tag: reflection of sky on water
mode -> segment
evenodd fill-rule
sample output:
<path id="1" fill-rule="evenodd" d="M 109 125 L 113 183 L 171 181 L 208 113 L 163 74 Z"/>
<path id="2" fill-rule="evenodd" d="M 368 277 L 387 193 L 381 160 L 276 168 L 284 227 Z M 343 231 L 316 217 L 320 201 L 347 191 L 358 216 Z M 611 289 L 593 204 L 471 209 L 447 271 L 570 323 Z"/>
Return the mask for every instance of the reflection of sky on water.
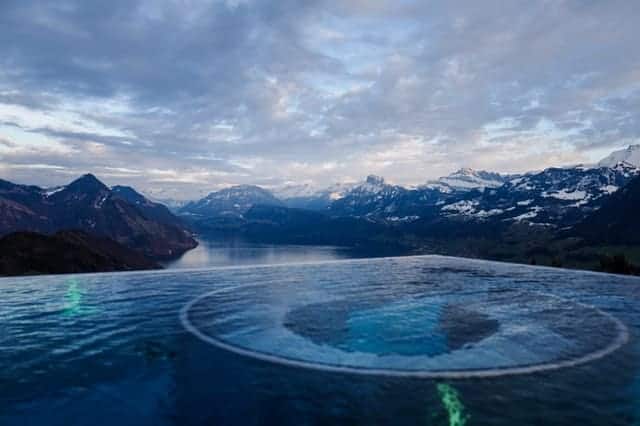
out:
<path id="1" fill-rule="evenodd" d="M 253 265 L 298 263 L 344 259 L 358 256 L 349 250 L 344 248 L 325 246 L 270 245 L 266 244 L 255 244 L 232 240 L 222 241 L 200 240 L 198 247 L 187 252 L 178 259 L 165 263 L 166 267 L 171 269 L 200 268 L 215 266 Z"/>

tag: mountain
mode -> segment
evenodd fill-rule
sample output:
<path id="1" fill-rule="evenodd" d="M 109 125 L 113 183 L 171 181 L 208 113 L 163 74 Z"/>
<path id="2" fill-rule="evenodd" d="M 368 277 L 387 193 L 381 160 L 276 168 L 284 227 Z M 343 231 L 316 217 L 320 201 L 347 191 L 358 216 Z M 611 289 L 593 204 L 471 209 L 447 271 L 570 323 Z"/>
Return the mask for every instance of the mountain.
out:
<path id="1" fill-rule="evenodd" d="M 629 165 L 621 163 L 611 168 L 607 167 L 589 168 L 584 167 L 550 168 L 538 173 L 530 173 L 511 180 L 499 187 L 485 190 L 476 196 L 458 200 L 454 199 L 442 206 L 441 210 L 444 216 L 455 216 L 483 220 L 522 221 L 547 225 L 567 226 L 578 222 L 591 212 L 597 209 L 608 196 L 623 186 L 634 176 L 638 174 L 639 170 Z"/>
<path id="2" fill-rule="evenodd" d="M 591 241 L 610 244 L 640 244 L 640 228 L 639 224 L 640 212 L 640 176 L 633 179 L 620 190 L 613 194 L 603 203 L 602 207 L 588 216 L 580 223 L 575 226 L 574 232 L 585 237 Z"/>
<path id="3" fill-rule="evenodd" d="M 165 206 L 173 213 L 177 213 L 179 210 L 181 208 L 189 202 L 190 201 L 184 200 L 178 200 L 169 198 L 165 198 L 159 199 L 157 198 L 152 200 L 152 201 L 156 202 Z"/>
<path id="4" fill-rule="evenodd" d="M 346 216 L 365 217 L 382 222 L 393 223 L 411 222 L 423 218 L 431 219 L 439 217 L 481 221 L 506 221 L 536 223 L 544 225 L 563 226 L 574 224 L 599 207 L 604 199 L 638 174 L 639 170 L 627 164 L 621 163 L 613 167 L 588 168 L 584 167 L 550 168 L 541 172 L 515 176 L 507 176 L 485 172 L 473 172 L 468 169 L 454 173 L 440 183 L 433 183 L 413 189 L 387 184 L 381 177 L 369 176 L 365 182 L 355 186 L 342 197 L 332 202 L 327 209 L 328 213 L 335 216 Z"/>
<path id="5" fill-rule="evenodd" d="M 356 217 L 394 225 L 420 220 L 432 222 L 440 218 L 482 222 L 526 223 L 560 228 L 576 224 L 601 206 L 604 200 L 639 173 L 640 169 L 630 163 L 633 155 L 624 157 L 630 161 L 616 162 L 610 167 L 557 167 L 521 175 L 504 175 L 492 172 L 463 169 L 419 187 L 411 189 L 387 183 L 382 177 L 370 175 L 363 182 L 338 186 L 317 191 L 308 185 L 289 185 L 277 191 L 284 200 L 283 204 L 271 194 L 256 187 L 237 187 L 213 193 L 204 199 L 186 206 L 181 212 L 204 217 L 239 218 L 253 205 L 272 205 L 320 211 L 334 217 Z M 248 188 L 256 188 L 267 193 L 261 201 Z M 218 219 L 207 224 L 219 227 L 222 223 Z M 634 146 L 624 152 L 635 152 Z"/>
<path id="6" fill-rule="evenodd" d="M 308 184 L 299 186 L 289 185 L 276 191 L 276 194 L 283 202 L 287 207 L 322 211 L 327 209 L 332 202 L 344 197 L 355 185 L 351 183 L 337 183 L 328 187 L 320 189 L 315 189 Z"/>
<path id="7" fill-rule="evenodd" d="M 86 174 L 66 186 L 46 190 L 35 186 L 18 185 L 7 181 L 0 181 L 0 205 L 3 209 L 0 218 L 0 235 L 18 231 L 30 231 L 48 234 L 63 230 L 75 229 L 82 230 L 91 234 L 110 238 L 130 248 L 135 249 L 152 258 L 169 258 L 174 257 L 198 245 L 189 232 L 175 221 L 178 220 L 166 217 L 160 221 L 154 217 L 160 209 L 140 200 L 139 206 L 125 199 L 133 195 L 129 191 L 126 197 L 122 195 L 124 191 L 114 191 L 102 183 L 94 175 Z"/>
<path id="8" fill-rule="evenodd" d="M 62 231 L 52 235 L 46 235 L 29 232 L 19 232 L 10 234 L 0 238 L 0 276 L 21 275 L 96 272 L 153 269 L 161 268 L 158 264 L 148 259 L 140 253 L 124 246 L 110 239 L 92 236 L 82 231 Z"/>
<path id="9" fill-rule="evenodd" d="M 410 222 L 418 219 L 443 217 L 486 222 L 491 221 L 522 222 L 562 227 L 575 224 L 600 207 L 602 202 L 640 172 L 640 145 L 634 145 L 624 150 L 615 152 L 601 161 L 597 167 L 586 167 L 582 166 L 547 169 L 522 175 L 504 175 L 497 173 L 464 168 L 414 189 L 410 189 L 387 184 L 382 178 L 371 176 L 363 183 L 353 187 L 338 199 L 331 202 L 327 208 L 328 213 L 338 216 L 359 216 L 387 222 Z"/>
<path id="10" fill-rule="evenodd" d="M 187 215 L 199 217 L 240 217 L 250 209 L 253 205 L 260 205 L 283 206 L 283 203 L 270 192 L 260 187 L 251 185 L 239 185 L 213 192 L 201 199 L 187 204 L 178 211 L 182 215 Z"/>
<path id="11" fill-rule="evenodd" d="M 598 164 L 599 167 L 614 167 L 620 163 L 624 163 L 633 167 L 640 168 L 640 143 L 635 145 L 631 145 L 625 149 L 615 151 L 608 156 L 601 160 Z"/>
<path id="12" fill-rule="evenodd" d="M 131 187 L 127 186 L 114 186 L 111 189 L 114 196 L 122 199 L 130 204 L 135 206 L 149 219 L 169 225 L 178 226 L 184 226 L 183 220 L 176 216 L 163 204 L 154 202 L 146 198 Z"/>
<path id="13" fill-rule="evenodd" d="M 333 217 L 321 212 L 303 209 L 298 209 L 281 206 L 257 205 L 250 208 L 242 217 L 231 220 L 204 220 L 197 223 L 201 234 L 210 237 L 231 236 L 262 243 L 281 244 L 305 244 L 346 246 L 389 251 L 398 249 L 400 237 L 396 231 L 382 224 L 362 218 L 350 217 Z"/>
<path id="14" fill-rule="evenodd" d="M 42 204 L 43 194 L 41 188 L 35 186 L 17 185 L 5 180 L 0 180 L 0 235 L 4 233 L 25 229 L 32 229 L 34 223 L 40 223 L 39 230 L 46 230 L 51 227 L 46 218 L 39 214 L 36 207 Z"/>
<path id="15" fill-rule="evenodd" d="M 462 169 L 454 173 L 414 189 L 408 189 L 400 186 L 387 184 L 382 177 L 368 176 L 364 183 L 354 186 L 339 199 L 333 201 L 328 208 L 329 213 L 338 216 L 351 216 L 368 217 L 379 221 L 396 222 L 403 222 L 412 221 L 424 216 L 432 216 L 440 211 L 442 206 L 450 205 L 453 210 L 458 202 L 461 209 L 468 204 L 473 197 L 480 197 L 484 188 L 496 188 L 508 182 L 509 177 L 495 173 Z"/>
<path id="16" fill-rule="evenodd" d="M 624 232 L 634 227 L 635 211 L 640 203 L 636 195 L 640 170 L 628 161 L 614 161 L 611 167 L 597 166 L 554 167 L 520 175 L 509 175 L 464 169 L 417 188 L 408 188 L 388 183 L 381 177 L 370 175 L 360 183 L 341 186 L 344 191 L 317 191 L 306 185 L 291 185 L 278 193 L 285 198 L 285 206 L 262 203 L 248 203 L 224 216 L 202 218 L 194 225 L 202 234 L 235 235 L 259 242 L 309 244 L 337 244 L 362 247 L 371 245 L 393 247 L 405 252 L 458 255 L 508 261 L 581 267 L 611 271 L 617 270 L 636 271 L 632 268 L 618 268 L 618 247 L 622 244 L 640 244 L 635 230 Z M 631 258 L 631 263 L 640 263 L 639 259 Z"/>
<path id="17" fill-rule="evenodd" d="M 381 176 L 369 175 L 365 181 L 352 187 L 342 197 L 335 200 L 328 206 L 328 212 L 335 216 L 348 216 L 363 217 L 367 216 L 376 217 L 387 217 L 398 212 L 396 207 L 400 198 L 408 192 L 408 190 L 400 186 L 388 184 Z"/>
<path id="18" fill-rule="evenodd" d="M 365 217 L 371 220 L 394 225 L 420 220 L 435 224 L 440 218 L 481 222 L 515 223 L 521 222 L 545 226 L 562 227 L 570 226 L 581 221 L 590 213 L 597 210 L 608 197 L 640 173 L 639 169 L 627 163 L 617 163 L 612 167 L 588 167 L 580 166 L 548 169 L 522 175 L 503 175 L 495 173 L 462 169 L 446 177 L 414 189 L 388 184 L 382 177 L 370 176 L 363 182 L 355 185 L 332 201 L 324 201 L 329 205 L 321 210 L 335 217 Z M 304 205 L 287 202 L 289 207 L 304 207 Z"/>
<path id="19" fill-rule="evenodd" d="M 486 188 L 496 188 L 504 184 L 516 176 L 503 175 L 495 172 L 479 171 L 468 168 L 463 168 L 449 175 L 427 183 L 424 187 L 428 188 L 437 189 L 442 192 L 466 191 L 475 190 L 483 190 Z"/>

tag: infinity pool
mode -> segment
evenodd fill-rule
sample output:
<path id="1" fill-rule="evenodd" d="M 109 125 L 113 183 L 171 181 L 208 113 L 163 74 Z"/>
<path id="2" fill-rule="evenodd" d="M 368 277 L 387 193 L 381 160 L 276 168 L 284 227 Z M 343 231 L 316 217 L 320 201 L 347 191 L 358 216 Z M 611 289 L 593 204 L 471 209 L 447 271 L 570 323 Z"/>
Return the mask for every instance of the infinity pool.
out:
<path id="1" fill-rule="evenodd" d="M 640 326 L 640 279 L 599 274 L 430 256 L 195 270 L 0 279 L 0 425 L 268 425 L 363 424 L 426 425 L 539 424 L 623 425 L 640 424 L 640 380 L 637 333 Z"/>

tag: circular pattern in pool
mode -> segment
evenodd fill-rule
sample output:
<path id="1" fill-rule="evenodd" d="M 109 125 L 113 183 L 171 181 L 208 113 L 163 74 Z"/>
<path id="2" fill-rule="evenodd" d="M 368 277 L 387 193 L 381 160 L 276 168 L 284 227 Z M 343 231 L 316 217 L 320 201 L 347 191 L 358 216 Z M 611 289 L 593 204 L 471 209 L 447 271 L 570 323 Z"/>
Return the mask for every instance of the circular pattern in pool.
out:
<path id="1" fill-rule="evenodd" d="M 185 327 L 202 340 L 224 349 L 266 361 L 294 366 L 350 373 L 432 378 L 493 377 L 558 369 L 590 362 L 612 353 L 628 340 L 628 330 L 619 320 L 598 308 L 547 294 L 512 289 L 486 288 L 464 291 L 421 285 L 395 289 L 379 288 L 374 284 L 344 288 L 303 283 L 291 285 L 269 283 L 220 289 L 195 298 L 180 313 Z"/>
<path id="2" fill-rule="evenodd" d="M 309 339 L 317 345 L 329 345 L 348 352 L 359 352 L 376 354 L 381 356 L 394 355 L 416 356 L 421 355 L 436 356 L 464 347 L 469 348 L 473 344 L 496 333 L 499 328 L 499 322 L 485 313 L 472 310 L 454 302 L 445 302 L 442 298 L 432 299 L 424 299 L 400 303 L 378 304 L 366 304 L 342 300 L 306 305 L 293 309 L 285 315 L 284 326 L 295 333 Z"/>

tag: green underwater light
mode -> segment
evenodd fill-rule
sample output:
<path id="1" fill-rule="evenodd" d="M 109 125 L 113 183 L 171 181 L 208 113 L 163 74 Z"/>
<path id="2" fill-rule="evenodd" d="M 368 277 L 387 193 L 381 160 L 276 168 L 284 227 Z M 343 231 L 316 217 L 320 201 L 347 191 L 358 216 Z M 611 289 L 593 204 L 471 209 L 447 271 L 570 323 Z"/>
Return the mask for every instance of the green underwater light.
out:
<path id="1" fill-rule="evenodd" d="M 65 302 L 64 315 L 76 315 L 80 313 L 81 309 L 82 298 L 82 294 L 79 288 L 77 280 L 74 278 L 72 278 L 67 281 L 67 289 L 65 295 Z"/>
<path id="2" fill-rule="evenodd" d="M 469 416 L 464 413 L 464 406 L 461 401 L 457 390 L 450 385 L 443 383 L 437 384 L 437 389 L 443 404 L 448 413 L 449 419 L 449 426 L 466 426 Z"/>

